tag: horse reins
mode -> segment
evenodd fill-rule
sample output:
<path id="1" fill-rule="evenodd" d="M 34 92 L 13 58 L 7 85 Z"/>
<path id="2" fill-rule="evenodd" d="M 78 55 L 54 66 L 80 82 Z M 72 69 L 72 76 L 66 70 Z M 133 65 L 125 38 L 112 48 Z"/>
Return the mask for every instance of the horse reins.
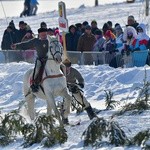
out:
<path id="1" fill-rule="evenodd" d="M 55 75 L 49 75 L 45 77 L 41 80 L 41 85 L 45 79 L 52 78 L 56 78 L 63 77 L 65 75 L 63 74 L 59 74 Z M 60 53 L 62 56 L 62 52 L 58 51 L 57 51 L 53 54 L 51 50 L 52 47 L 50 45 L 50 52 L 53 57 L 53 59 L 49 59 L 48 57 L 48 60 L 54 60 L 54 56 L 58 53 Z M 60 47 L 57 45 L 59 42 L 55 40 L 56 41 L 52 41 L 49 43 L 54 43 L 56 47 Z"/>

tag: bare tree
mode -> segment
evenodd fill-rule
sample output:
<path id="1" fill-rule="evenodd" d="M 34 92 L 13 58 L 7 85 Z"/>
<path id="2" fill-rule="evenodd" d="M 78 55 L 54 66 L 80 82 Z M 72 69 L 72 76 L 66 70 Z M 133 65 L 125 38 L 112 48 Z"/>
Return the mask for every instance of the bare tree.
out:
<path id="1" fill-rule="evenodd" d="M 95 0 L 95 7 L 98 6 L 98 0 Z"/>

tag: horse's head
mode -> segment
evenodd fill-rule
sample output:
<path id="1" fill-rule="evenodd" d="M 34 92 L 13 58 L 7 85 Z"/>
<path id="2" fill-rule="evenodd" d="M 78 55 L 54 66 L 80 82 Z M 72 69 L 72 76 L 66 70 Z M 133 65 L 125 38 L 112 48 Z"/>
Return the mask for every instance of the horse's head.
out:
<path id="1" fill-rule="evenodd" d="M 48 36 L 49 45 L 48 58 L 51 58 L 58 63 L 62 62 L 62 60 L 63 48 L 61 44 L 57 39 L 56 37 L 52 37 Z"/>

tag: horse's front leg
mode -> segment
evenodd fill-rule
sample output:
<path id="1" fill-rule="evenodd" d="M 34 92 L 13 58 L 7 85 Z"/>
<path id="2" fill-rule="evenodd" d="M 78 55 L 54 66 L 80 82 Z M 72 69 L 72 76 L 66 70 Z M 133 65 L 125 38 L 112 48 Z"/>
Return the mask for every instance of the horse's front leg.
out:
<path id="1" fill-rule="evenodd" d="M 27 111 L 32 121 L 33 120 L 35 119 L 35 112 L 34 108 L 35 110 L 34 104 L 35 106 L 35 96 L 33 94 L 29 94 L 29 95 L 25 97 L 27 104 Z"/>
<path id="2" fill-rule="evenodd" d="M 52 108 L 48 101 L 49 100 L 46 100 L 47 104 L 47 114 L 48 116 L 52 116 Z"/>
<path id="3" fill-rule="evenodd" d="M 63 126 L 63 124 L 62 120 L 60 116 L 60 114 L 57 108 L 55 101 L 55 99 L 52 93 L 48 92 L 45 92 L 47 99 L 47 108 L 48 108 L 47 112 L 51 114 L 51 107 L 53 109 L 56 116 L 56 119 L 57 117 L 60 125 L 61 126 Z"/>

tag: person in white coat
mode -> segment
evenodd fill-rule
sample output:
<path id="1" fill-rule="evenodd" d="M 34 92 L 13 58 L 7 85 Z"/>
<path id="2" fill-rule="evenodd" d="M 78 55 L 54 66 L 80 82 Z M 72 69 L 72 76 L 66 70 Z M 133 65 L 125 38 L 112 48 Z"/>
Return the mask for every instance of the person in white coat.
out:
<path id="1" fill-rule="evenodd" d="M 124 48 L 123 34 L 123 31 L 120 25 L 118 25 L 115 27 L 116 39 L 116 48 L 118 51 L 118 52 L 122 53 L 121 52 Z"/>
<path id="2" fill-rule="evenodd" d="M 145 50 L 148 48 L 146 47 L 150 38 L 147 34 L 146 31 L 146 25 L 144 23 L 140 23 L 137 27 L 136 29 L 138 34 L 137 37 L 137 38 L 139 41 L 139 46 L 140 50 Z"/>

